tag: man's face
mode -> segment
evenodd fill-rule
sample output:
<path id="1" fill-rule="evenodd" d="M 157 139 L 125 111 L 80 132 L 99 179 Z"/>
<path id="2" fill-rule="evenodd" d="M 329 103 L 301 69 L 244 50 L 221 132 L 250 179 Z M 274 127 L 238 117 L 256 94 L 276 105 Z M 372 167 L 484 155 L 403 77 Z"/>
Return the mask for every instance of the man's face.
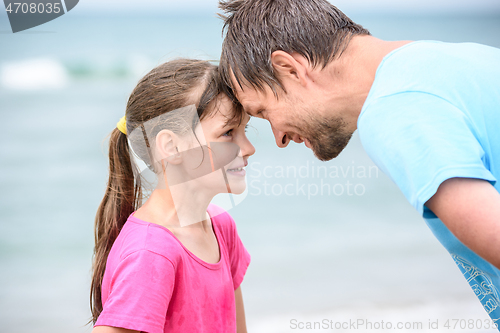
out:
<path id="1" fill-rule="evenodd" d="M 317 158 L 324 161 L 332 159 L 338 156 L 348 143 L 353 133 L 348 130 L 345 122 L 341 116 L 328 109 L 326 101 L 321 101 L 321 95 L 302 87 L 301 88 L 291 87 L 292 89 L 286 88 L 287 94 L 280 89 L 277 98 L 273 93 L 270 87 L 266 86 L 265 90 L 261 91 L 246 85 L 241 89 L 233 79 L 236 96 L 249 115 L 265 119 L 270 122 L 277 145 L 282 148 L 286 147 L 290 140 L 300 143 L 304 142 L 307 147 L 311 149 Z"/>

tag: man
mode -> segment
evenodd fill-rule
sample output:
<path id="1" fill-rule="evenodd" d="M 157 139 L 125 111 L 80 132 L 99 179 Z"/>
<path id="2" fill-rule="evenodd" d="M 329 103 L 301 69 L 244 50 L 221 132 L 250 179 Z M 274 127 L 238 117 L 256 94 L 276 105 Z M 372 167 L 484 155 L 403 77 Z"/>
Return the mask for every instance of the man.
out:
<path id="1" fill-rule="evenodd" d="M 496 181 L 500 176 L 500 50 L 477 44 L 451 44 L 438 42 L 384 41 L 377 39 L 325 0 L 234 0 L 220 3 L 227 31 L 223 46 L 220 68 L 221 74 L 227 85 L 227 93 L 238 100 L 249 115 L 266 119 L 270 122 L 278 147 L 286 147 L 290 140 L 306 144 L 320 160 L 329 160 L 337 156 L 347 144 L 353 132 L 358 129 L 363 146 L 371 158 L 397 184 L 411 204 L 420 212 L 435 235 L 448 250 L 493 321 L 500 319 L 500 183 Z"/>

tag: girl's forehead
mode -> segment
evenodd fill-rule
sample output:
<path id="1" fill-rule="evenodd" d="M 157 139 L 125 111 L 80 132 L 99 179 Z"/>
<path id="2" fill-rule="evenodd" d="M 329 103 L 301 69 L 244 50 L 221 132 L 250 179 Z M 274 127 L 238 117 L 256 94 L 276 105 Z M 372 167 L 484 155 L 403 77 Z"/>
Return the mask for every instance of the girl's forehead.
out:
<path id="1" fill-rule="evenodd" d="M 200 122 L 221 123 L 224 125 L 229 122 L 232 123 L 236 119 L 236 123 L 239 120 L 235 117 L 236 113 L 232 103 L 228 101 L 229 102 L 219 102 L 215 109 L 206 117 Z"/>
<path id="2" fill-rule="evenodd" d="M 226 112 L 214 111 L 210 116 L 203 119 L 201 123 L 204 128 L 210 128 L 215 130 L 221 128 L 232 128 L 240 126 L 247 124 L 250 118 L 247 114 L 244 113 L 240 116 L 233 112 Z"/>
<path id="3" fill-rule="evenodd" d="M 247 113 L 243 112 L 238 112 L 234 106 L 233 102 L 229 102 L 227 106 L 219 108 L 213 111 L 209 116 L 202 119 L 201 122 L 204 123 L 209 123 L 213 125 L 219 125 L 222 127 L 235 127 L 247 124 L 250 119 L 250 117 Z"/>

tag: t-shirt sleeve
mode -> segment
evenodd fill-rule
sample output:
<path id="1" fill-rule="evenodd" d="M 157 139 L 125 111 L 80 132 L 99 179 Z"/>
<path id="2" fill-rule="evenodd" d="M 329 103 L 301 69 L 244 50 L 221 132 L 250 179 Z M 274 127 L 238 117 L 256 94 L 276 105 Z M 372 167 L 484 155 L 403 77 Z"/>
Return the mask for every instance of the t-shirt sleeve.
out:
<path id="1" fill-rule="evenodd" d="M 174 285 L 175 273 L 174 267 L 170 260 L 156 253 L 146 250 L 141 250 L 130 254 L 120 261 L 113 273 L 110 288 L 110 293 L 95 326 L 111 326 L 152 333 L 163 333 L 168 306 L 171 298 Z"/>
<path id="2" fill-rule="evenodd" d="M 231 234 L 230 240 L 228 243 L 228 248 L 231 266 L 231 272 L 233 281 L 234 291 L 238 288 L 242 282 L 245 274 L 250 263 L 250 255 L 244 246 L 237 232 L 236 224 L 232 218 L 229 214 L 227 214 L 230 224 L 229 230 Z"/>
<path id="3" fill-rule="evenodd" d="M 489 170 L 489 161 L 481 145 L 477 129 L 466 114 L 449 102 L 434 95 L 420 92 L 409 92 L 378 98 L 366 107 L 358 122 L 359 134 L 364 148 L 372 159 L 398 186 L 412 205 L 425 217 L 436 217 L 433 213 L 425 207 L 425 203 L 435 194 L 440 184 L 448 179 L 457 177 L 483 179 L 493 183 L 497 180 Z"/>

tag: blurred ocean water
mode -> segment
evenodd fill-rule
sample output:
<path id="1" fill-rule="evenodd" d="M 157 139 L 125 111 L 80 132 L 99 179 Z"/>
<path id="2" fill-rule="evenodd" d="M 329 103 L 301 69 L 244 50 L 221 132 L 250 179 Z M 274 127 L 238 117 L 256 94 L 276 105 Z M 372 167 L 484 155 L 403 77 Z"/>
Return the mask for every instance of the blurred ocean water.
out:
<path id="1" fill-rule="evenodd" d="M 69 15 L 24 33 L 10 34 L 7 21 L 0 21 L 0 112 L 4 126 L 0 136 L 0 332 L 88 332 L 90 271 L 93 242 L 93 219 L 107 180 L 106 136 L 123 114 L 127 98 L 138 79 L 154 66 L 166 60 L 182 56 L 217 60 L 220 53 L 222 25 L 213 13 L 196 16 L 87 16 Z M 268 123 L 253 118 L 249 136 L 257 150 L 248 167 L 248 192 L 246 198 L 230 212 L 237 222 L 240 235 L 252 256 L 252 262 L 243 285 L 248 325 L 253 332 L 292 332 L 291 321 L 319 321 L 326 318 L 336 321 L 355 319 L 424 322 L 423 332 L 430 320 L 462 319 L 487 320 L 486 314 L 451 259 L 392 182 L 376 168 L 364 152 L 356 135 L 339 158 L 325 163 L 315 160 L 311 152 L 302 145 L 293 144 L 285 150 L 276 148 Z M 500 48 L 500 15 L 476 17 L 396 17 L 352 16 L 355 20 L 370 30 L 374 36 L 391 40 L 433 39 L 454 42 L 478 42 Z"/>

